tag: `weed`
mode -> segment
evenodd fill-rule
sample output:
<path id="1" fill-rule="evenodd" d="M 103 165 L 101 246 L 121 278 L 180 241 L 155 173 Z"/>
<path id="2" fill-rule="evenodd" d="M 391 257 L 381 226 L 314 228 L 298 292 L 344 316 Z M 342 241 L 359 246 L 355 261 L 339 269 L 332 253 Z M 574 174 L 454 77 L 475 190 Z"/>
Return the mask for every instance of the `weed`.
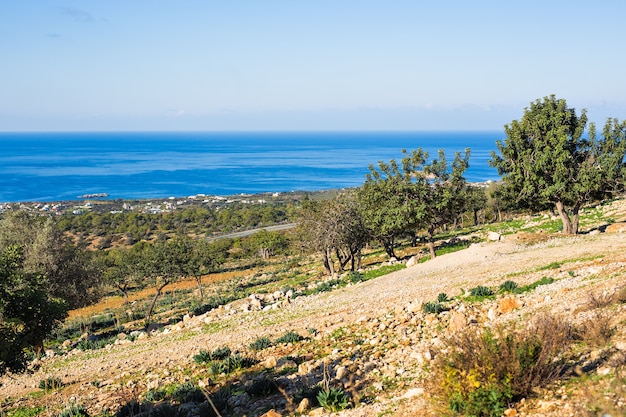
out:
<path id="1" fill-rule="evenodd" d="M 320 390 L 316 397 L 319 404 L 327 411 L 332 412 L 336 412 L 341 411 L 347 408 L 349 404 L 348 397 L 346 393 L 341 389 L 331 387 L 329 388 Z"/>
<path id="2" fill-rule="evenodd" d="M 446 293 L 440 293 L 437 298 L 437 301 L 441 303 L 449 301 L 448 297 Z"/>
<path id="3" fill-rule="evenodd" d="M 226 346 L 217 348 L 213 351 L 201 350 L 198 354 L 193 357 L 194 362 L 201 364 L 202 363 L 208 363 L 215 360 L 222 360 L 230 356 L 231 352 L 230 348 Z"/>
<path id="4" fill-rule="evenodd" d="M 33 417 L 38 415 L 45 411 L 45 407 L 41 406 L 40 407 L 26 408 L 18 408 L 13 410 L 9 412 L 6 413 L 7 417 Z"/>
<path id="5" fill-rule="evenodd" d="M 171 395 L 172 399 L 181 403 L 200 403 L 205 401 L 206 399 L 202 391 L 192 382 L 186 382 L 175 387 Z"/>
<path id="6" fill-rule="evenodd" d="M 215 375 L 224 374 L 229 374 L 238 370 L 250 367 L 257 363 L 256 359 L 245 357 L 239 354 L 237 354 L 218 361 L 214 361 L 210 364 L 209 371 L 210 373 Z"/>
<path id="7" fill-rule="evenodd" d="M 360 282 L 364 280 L 364 275 L 359 272 L 351 272 L 348 276 L 348 281 L 353 284 L 359 283 Z"/>
<path id="8" fill-rule="evenodd" d="M 86 409 L 83 405 L 73 403 L 64 410 L 57 416 L 60 417 L 90 417 L 90 416 Z"/>
<path id="9" fill-rule="evenodd" d="M 495 293 L 489 288 L 484 286 L 478 286 L 471 289 L 470 290 L 470 295 L 476 297 L 486 297 L 491 296 Z"/>
<path id="10" fill-rule="evenodd" d="M 425 303 L 422 308 L 425 314 L 426 313 L 438 314 L 442 312 L 449 310 L 446 306 L 443 305 L 439 302 L 434 302 L 430 301 Z"/>
<path id="11" fill-rule="evenodd" d="M 61 388 L 65 385 L 60 378 L 56 377 L 49 377 L 39 381 L 39 388 L 47 392 L 47 391 L 56 390 Z"/>
<path id="12" fill-rule="evenodd" d="M 304 338 L 297 333 L 292 331 L 289 331 L 282 336 L 276 339 L 275 342 L 276 344 L 285 343 L 295 343 L 300 341 Z"/>
<path id="13" fill-rule="evenodd" d="M 550 284 L 554 282 L 554 278 L 544 276 L 540 280 L 536 281 L 535 282 L 525 286 L 517 287 L 514 292 L 517 294 L 521 294 L 522 293 L 531 291 L 542 285 L 546 285 Z"/>
<path id="14" fill-rule="evenodd" d="M 277 383 L 272 379 L 266 376 L 263 376 L 254 380 L 248 385 L 245 388 L 246 393 L 253 397 L 266 397 L 273 394 L 277 393 L 279 391 Z"/>
<path id="15" fill-rule="evenodd" d="M 508 281 L 503 282 L 499 287 L 500 292 L 513 292 L 518 288 L 518 284 L 515 282 L 511 280 L 506 280 Z"/>
<path id="16" fill-rule="evenodd" d="M 601 347 L 606 345 L 607 343 L 616 332 L 616 328 L 611 323 L 611 318 L 608 313 L 601 311 L 595 311 L 592 316 L 577 327 L 575 333 L 578 339 L 582 340 L 590 346 L 595 347 Z"/>
<path id="17" fill-rule="evenodd" d="M 264 336 L 265 337 L 260 337 L 250 344 L 250 349 L 254 350 L 255 351 L 259 351 L 267 348 L 271 346 L 272 346 L 272 342 L 269 338 Z"/>
<path id="18" fill-rule="evenodd" d="M 533 388 L 544 386 L 558 377 L 565 365 L 566 358 L 561 353 L 570 344 L 572 337 L 570 324 L 558 318 L 546 315 L 540 316 L 525 329 L 517 330 L 510 326 L 506 327 L 486 328 L 478 332 L 469 329 L 461 333 L 449 336 L 445 344 L 446 354 L 438 355 L 433 365 L 430 389 L 452 412 L 475 416 L 500 417 L 511 401 L 532 394 Z"/>

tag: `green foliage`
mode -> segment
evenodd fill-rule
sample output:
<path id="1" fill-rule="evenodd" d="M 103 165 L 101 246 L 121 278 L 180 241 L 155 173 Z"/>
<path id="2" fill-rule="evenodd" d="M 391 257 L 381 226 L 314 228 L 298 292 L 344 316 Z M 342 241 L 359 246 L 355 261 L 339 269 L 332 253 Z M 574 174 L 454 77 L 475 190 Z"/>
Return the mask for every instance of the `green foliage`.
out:
<path id="1" fill-rule="evenodd" d="M 502 326 L 492 329 L 486 328 L 479 332 L 472 329 L 449 336 L 445 343 L 446 354 L 437 355 L 433 367 L 429 387 L 434 395 L 456 413 L 475 416 L 500 417 L 511 401 L 533 394 L 533 388 L 545 386 L 559 376 L 566 364 L 567 357 L 563 355 L 572 340 L 571 326 L 566 321 L 549 316 L 540 316 L 527 327 L 521 330 Z"/>
<path id="2" fill-rule="evenodd" d="M 212 361 L 221 360 L 228 358 L 231 354 L 231 349 L 227 346 L 222 346 L 224 347 L 219 347 L 212 351 L 202 350 L 197 354 L 193 358 L 194 362 L 199 363 L 208 363 Z"/>
<path id="3" fill-rule="evenodd" d="M 439 295 L 438 293 L 437 301 L 441 303 L 449 301 L 448 297 L 446 293 L 440 293 Z"/>
<path id="4" fill-rule="evenodd" d="M 591 123 L 588 138 L 583 137 L 587 122 L 586 109 L 578 116 L 573 108 L 568 107 L 566 101 L 552 96 L 536 101 L 526 108 L 520 121 L 515 120 L 505 126 L 506 140 L 496 142 L 500 155 L 492 152 L 491 165 L 497 168 L 507 188 L 506 194 L 514 198 L 520 204 L 535 209 L 544 209 L 551 205 L 556 208 L 563 222 L 563 233 L 577 233 L 579 211 L 586 202 L 605 198 L 623 189 L 624 178 L 626 173 L 624 161 L 626 154 L 626 122 L 621 123 L 616 119 L 608 119 L 602 132 L 603 138 L 597 139 L 595 125 Z"/>
<path id="5" fill-rule="evenodd" d="M 436 228 L 449 224 L 464 210 L 465 201 L 469 196 L 463 175 L 469 164 L 469 148 L 463 157 L 457 153 L 453 162 L 448 164 L 444 152 L 440 150 L 437 158 L 428 163 L 428 154 L 420 148 L 409 153 L 403 150 L 404 158 L 399 163 L 392 159 L 389 163 L 379 162 L 377 167 L 370 165 L 366 181 L 358 191 L 358 198 L 364 220 L 364 224 L 371 237 L 381 242 L 387 254 L 391 257 L 395 257 L 394 245 L 397 238 L 421 228 L 427 230 L 431 255 L 435 256 L 432 237 Z"/>
<path id="6" fill-rule="evenodd" d="M 256 360 L 251 358 L 245 357 L 239 354 L 235 354 L 224 359 L 211 362 L 209 368 L 209 372 L 214 375 L 225 374 L 229 374 L 236 371 L 250 367 L 256 364 L 258 362 Z"/>
<path id="7" fill-rule="evenodd" d="M 504 282 L 499 286 L 500 292 L 514 292 L 518 289 L 518 284 L 512 280 L 508 280 Z"/>
<path id="8" fill-rule="evenodd" d="M 554 278 L 544 276 L 539 280 L 532 283 L 528 285 L 526 285 L 516 288 L 514 292 L 518 294 L 531 291 L 538 287 L 539 286 L 544 285 L 548 285 L 554 282 Z"/>
<path id="9" fill-rule="evenodd" d="M 265 349 L 273 345 L 272 341 L 267 337 L 263 336 L 265 337 L 260 337 L 250 344 L 250 349 L 257 351 Z"/>
<path id="10" fill-rule="evenodd" d="M 283 335 L 277 338 L 275 341 L 276 344 L 285 343 L 294 343 L 298 342 L 302 340 L 302 336 L 301 336 L 297 333 L 292 331 L 288 331 Z"/>
<path id="11" fill-rule="evenodd" d="M 81 404 L 72 403 L 57 416 L 59 417 L 90 417 L 90 416 L 86 408 Z"/>
<path id="12" fill-rule="evenodd" d="M 476 297 L 486 297 L 491 296 L 495 293 L 490 288 L 483 286 L 478 286 L 471 289 L 470 290 L 470 295 Z"/>
<path id="13" fill-rule="evenodd" d="M 12 245 L 0 250 L 0 376 L 7 371 L 20 372 L 26 369 L 26 351 L 35 347 L 42 347 L 44 338 L 54 329 L 67 314 L 67 306 L 62 300 L 55 298 L 49 293 L 47 280 L 39 274 L 25 272 L 23 250 L 21 246 Z"/>
<path id="14" fill-rule="evenodd" d="M 426 313 L 439 314 L 439 313 L 450 310 L 448 308 L 439 302 L 435 302 L 431 301 L 423 304 L 422 308 L 425 314 Z"/>
<path id="15" fill-rule="evenodd" d="M 39 381 L 39 388 L 45 391 L 49 391 L 56 390 L 61 388 L 65 385 L 60 378 L 56 377 L 49 377 Z"/>
<path id="16" fill-rule="evenodd" d="M 266 397 L 274 394 L 279 392 L 279 387 L 276 381 L 271 378 L 267 376 L 262 376 L 255 379 L 248 385 L 245 388 L 246 393 L 253 397 Z"/>
<path id="17" fill-rule="evenodd" d="M 320 390 L 316 397 L 318 402 L 326 411 L 331 412 L 336 412 L 341 411 L 347 408 L 349 404 L 349 400 L 347 394 L 341 389 L 331 387 L 329 388 Z"/>

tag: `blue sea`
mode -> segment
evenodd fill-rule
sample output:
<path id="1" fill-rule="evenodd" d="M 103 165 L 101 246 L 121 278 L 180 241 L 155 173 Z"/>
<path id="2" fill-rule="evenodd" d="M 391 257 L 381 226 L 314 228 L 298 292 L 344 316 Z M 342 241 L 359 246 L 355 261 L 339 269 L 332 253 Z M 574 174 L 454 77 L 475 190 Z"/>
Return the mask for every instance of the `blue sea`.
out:
<path id="1" fill-rule="evenodd" d="M 109 199 L 132 199 L 182 197 L 199 194 L 226 196 L 244 193 L 307 191 L 360 186 L 364 181 L 370 164 L 402 158 L 401 149 L 411 150 L 420 147 L 430 152 L 431 158 L 437 157 L 437 149 L 444 149 L 450 162 L 454 152 L 471 148 L 470 166 L 465 177 L 473 182 L 499 179 L 497 171 L 487 165 L 491 150 L 496 149 L 495 140 L 503 138 L 503 132 L 482 132 L 231 132 L 94 133 L 0 133 L 0 202 L 19 202 L 73 200 L 84 194 L 107 193 Z"/>

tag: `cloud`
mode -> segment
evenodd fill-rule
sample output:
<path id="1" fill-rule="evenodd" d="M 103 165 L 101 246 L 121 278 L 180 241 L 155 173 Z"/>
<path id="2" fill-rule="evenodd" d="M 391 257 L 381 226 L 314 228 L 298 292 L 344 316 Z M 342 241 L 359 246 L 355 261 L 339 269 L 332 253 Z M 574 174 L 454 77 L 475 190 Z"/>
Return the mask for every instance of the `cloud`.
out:
<path id="1" fill-rule="evenodd" d="M 95 17 L 90 13 L 84 10 L 72 7 L 59 7 L 58 9 L 62 14 L 71 18 L 78 22 L 90 23 L 96 21 Z"/>

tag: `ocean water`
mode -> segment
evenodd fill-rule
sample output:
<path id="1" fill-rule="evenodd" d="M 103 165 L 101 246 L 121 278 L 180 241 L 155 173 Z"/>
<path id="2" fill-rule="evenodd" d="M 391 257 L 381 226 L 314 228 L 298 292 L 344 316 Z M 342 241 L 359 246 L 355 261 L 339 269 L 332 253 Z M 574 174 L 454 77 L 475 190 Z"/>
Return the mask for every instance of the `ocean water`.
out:
<path id="1" fill-rule="evenodd" d="M 243 193 L 306 191 L 360 186 L 364 181 L 370 164 L 402 158 L 401 149 L 413 150 L 421 147 L 429 152 L 431 158 L 437 157 L 437 149 L 444 149 L 450 162 L 454 152 L 471 148 L 470 166 L 465 177 L 474 182 L 499 179 L 497 171 L 487 165 L 491 151 L 496 149 L 495 140 L 503 138 L 503 132 L 486 132 L 320 132 L 152 133 L 0 133 L 0 202 L 72 200 L 83 194 L 107 193 L 110 199 L 127 199 L 181 197 L 198 194 L 217 195 L 233 195 Z"/>

